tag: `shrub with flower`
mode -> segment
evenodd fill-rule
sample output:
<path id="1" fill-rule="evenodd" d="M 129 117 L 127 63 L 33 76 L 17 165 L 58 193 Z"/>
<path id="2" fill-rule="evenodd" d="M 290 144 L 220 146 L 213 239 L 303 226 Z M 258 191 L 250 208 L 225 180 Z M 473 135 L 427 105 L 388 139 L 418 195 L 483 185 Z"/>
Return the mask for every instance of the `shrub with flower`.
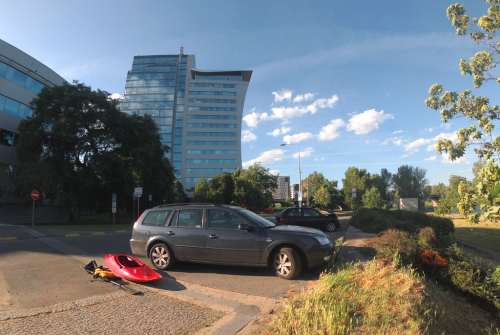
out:
<path id="1" fill-rule="evenodd" d="M 436 252 L 432 250 L 425 250 L 419 253 L 418 253 L 417 257 L 420 267 L 425 271 L 429 273 L 435 273 L 440 270 L 448 267 L 448 263 L 446 259 L 441 256 Z"/>

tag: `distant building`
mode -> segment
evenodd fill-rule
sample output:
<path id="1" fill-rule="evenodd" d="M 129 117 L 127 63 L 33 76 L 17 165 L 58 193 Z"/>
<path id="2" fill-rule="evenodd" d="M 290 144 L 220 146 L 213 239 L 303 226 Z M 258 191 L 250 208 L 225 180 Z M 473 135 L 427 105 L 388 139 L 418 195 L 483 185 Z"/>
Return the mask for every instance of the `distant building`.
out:
<path id="1" fill-rule="evenodd" d="M 291 185 L 290 186 L 290 192 L 289 197 L 293 199 L 294 199 L 298 198 L 299 186 L 299 184 L 293 184 Z"/>
<path id="2" fill-rule="evenodd" d="M 277 181 L 278 187 L 273 191 L 273 195 L 274 199 L 284 199 L 289 198 L 290 178 L 289 176 L 279 176 Z"/>
<path id="3" fill-rule="evenodd" d="M 137 56 L 133 58 L 132 68 L 128 71 L 125 90 L 124 99 L 120 104 L 120 110 L 128 114 L 150 115 L 158 124 L 162 142 L 172 148 L 167 155 L 174 167 L 176 177 L 184 186 L 189 198 L 194 196 L 194 188 L 201 177 L 208 180 L 222 172 L 233 172 L 242 167 L 241 156 L 241 128 L 243 109 L 246 93 L 252 74 L 251 70 L 197 70 L 195 56 L 191 54 L 185 54 L 182 48 L 179 54 Z"/>

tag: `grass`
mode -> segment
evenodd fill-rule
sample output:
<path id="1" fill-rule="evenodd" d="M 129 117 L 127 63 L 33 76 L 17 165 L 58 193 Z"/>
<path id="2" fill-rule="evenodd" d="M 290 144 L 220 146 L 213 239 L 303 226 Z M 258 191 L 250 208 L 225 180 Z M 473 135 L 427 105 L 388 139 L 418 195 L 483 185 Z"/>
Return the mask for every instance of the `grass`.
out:
<path id="1" fill-rule="evenodd" d="M 37 227 L 43 228 L 64 230 L 87 231 L 113 231 L 122 230 L 131 231 L 133 226 L 134 221 L 133 214 L 129 213 L 119 213 L 119 224 L 113 225 L 111 221 L 111 217 L 109 213 L 101 213 L 90 216 L 82 216 L 79 218 L 74 218 L 72 222 L 66 223 L 59 223 L 37 224 Z"/>
<path id="2" fill-rule="evenodd" d="M 500 226 L 493 223 L 481 223 L 476 225 L 472 225 L 459 215 L 448 215 L 452 219 L 455 226 L 455 231 L 454 235 L 456 240 L 461 242 L 479 247 L 493 252 L 500 253 Z"/>
<path id="3" fill-rule="evenodd" d="M 489 313 L 479 309 L 474 309 L 462 299 L 449 292 L 444 292 L 437 286 L 422 279 L 411 270 L 406 268 L 399 269 L 393 266 L 374 261 L 365 267 L 348 265 L 336 271 L 324 273 L 317 282 L 312 282 L 308 290 L 290 301 L 268 330 L 272 334 L 415 334 L 499 334 L 492 325 L 494 322 Z"/>

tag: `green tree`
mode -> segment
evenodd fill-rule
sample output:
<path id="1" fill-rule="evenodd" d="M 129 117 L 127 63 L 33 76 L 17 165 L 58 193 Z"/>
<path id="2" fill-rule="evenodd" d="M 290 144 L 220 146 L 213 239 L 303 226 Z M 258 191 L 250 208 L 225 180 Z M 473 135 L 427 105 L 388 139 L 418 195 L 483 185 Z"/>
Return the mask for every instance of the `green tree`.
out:
<path id="1" fill-rule="evenodd" d="M 255 207 L 251 208 L 256 210 L 264 208 L 271 207 L 274 202 L 273 193 L 272 195 L 273 190 L 277 188 L 277 179 L 278 177 L 270 173 L 268 169 L 264 168 L 260 163 L 256 163 L 247 169 L 239 171 L 240 177 L 248 181 L 253 185 L 255 192 Z"/>
<path id="2" fill-rule="evenodd" d="M 302 186 L 303 192 L 304 194 L 308 194 L 310 201 L 313 201 L 315 192 L 318 188 L 319 189 L 325 180 L 325 178 L 322 173 L 319 173 L 315 171 L 312 173 L 304 179 L 302 183 L 303 187 Z"/>
<path id="3" fill-rule="evenodd" d="M 439 139 L 436 150 L 439 154 L 446 152 L 451 160 L 455 160 L 463 156 L 466 152 L 466 148 L 472 145 L 479 158 L 488 161 L 486 166 L 478 172 L 477 182 L 473 185 L 463 182 L 459 187 L 460 200 L 459 207 L 460 212 L 471 223 L 489 220 L 498 221 L 500 217 L 500 191 L 497 174 L 499 170 L 498 161 L 498 154 L 500 150 L 500 136 L 493 136 L 494 123 L 498 118 L 500 107 L 496 105 L 491 105 L 488 97 L 474 95 L 470 89 L 458 93 L 454 91 L 444 91 L 441 84 L 433 84 L 429 91 L 430 96 L 425 102 L 427 107 L 440 111 L 444 124 L 456 118 L 465 117 L 475 123 L 466 128 L 462 128 L 457 132 L 458 140 L 454 143 L 448 139 Z M 473 84 L 476 89 L 481 87 L 486 81 L 493 81 L 500 82 L 500 78 L 495 70 L 500 61 L 500 39 L 497 34 L 500 28 L 500 9 L 497 0 L 485 0 L 490 6 L 484 16 L 470 20 L 463 5 L 459 3 L 448 6 L 447 15 L 456 29 L 457 36 L 468 36 L 478 45 L 483 48 L 467 61 L 461 58 L 459 65 L 462 76 L 471 75 L 473 79 Z M 476 206 L 481 207 L 482 215 L 475 211 Z"/>
<path id="4" fill-rule="evenodd" d="M 418 198 L 424 196 L 424 190 L 428 182 L 425 178 L 426 170 L 421 168 L 416 167 L 416 168 L 408 165 L 404 165 L 398 168 L 398 172 L 393 176 L 394 185 L 399 198 Z"/>
<path id="5" fill-rule="evenodd" d="M 449 214 L 454 211 L 458 210 L 458 205 L 461 199 L 458 190 L 459 186 L 461 182 L 467 183 L 466 178 L 459 176 L 455 175 L 451 175 L 449 179 L 449 187 L 445 197 L 441 199 L 436 210 L 436 214 L 440 215 L 443 214 Z"/>
<path id="6" fill-rule="evenodd" d="M 387 206 L 386 202 L 383 200 L 380 193 L 376 187 L 372 187 L 371 189 L 367 190 L 365 194 L 362 196 L 362 200 L 364 205 L 370 208 L 386 208 Z"/>
<path id="7" fill-rule="evenodd" d="M 315 193 L 315 202 L 320 208 L 324 210 L 330 207 L 331 207 L 331 196 L 327 188 L 323 186 L 321 186 Z"/>
<path id="8" fill-rule="evenodd" d="M 436 185 L 433 185 L 431 190 L 432 194 L 446 194 L 447 190 L 448 192 L 448 187 L 444 184 L 440 182 Z"/>
<path id="9" fill-rule="evenodd" d="M 19 171 L 17 192 L 21 199 L 29 199 L 30 192 L 37 188 L 41 193 L 42 198 L 56 200 L 65 205 L 111 211 L 111 193 L 115 192 L 118 196 L 118 206 L 123 206 L 128 202 L 135 186 L 142 186 L 145 194 L 153 194 L 153 199 L 162 199 L 172 191 L 172 184 L 174 179 L 173 168 L 165 155 L 169 148 L 162 145 L 157 124 L 148 116 L 128 115 L 119 111 L 116 106 L 118 102 L 108 99 L 109 93 L 99 90 L 95 91 L 81 83 L 76 83 L 44 88 L 32 102 L 33 116 L 20 122 L 19 127 L 19 139 L 16 146 L 19 162 Z M 143 205 L 146 209 L 147 197 L 142 197 Z"/>
<path id="10" fill-rule="evenodd" d="M 380 194 L 382 198 L 383 199 L 387 201 L 391 200 L 390 197 L 390 191 L 392 190 L 393 186 L 393 175 L 386 168 L 382 168 L 381 170 L 380 177 L 381 180 L 378 189 Z"/>
<path id="11" fill-rule="evenodd" d="M 231 204 L 243 207 L 250 209 L 254 209 L 257 210 L 259 205 L 258 200 L 258 191 L 254 187 L 251 182 L 241 177 L 237 177 L 234 181 L 234 195 L 232 199 Z"/>
<path id="12" fill-rule="evenodd" d="M 355 167 L 349 167 L 345 173 L 345 177 L 346 178 L 342 179 L 343 185 L 342 189 L 345 196 L 345 201 L 352 206 L 360 207 L 361 203 L 361 200 L 369 185 L 370 179 L 370 175 L 366 169 L 359 169 Z M 353 199 L 351 190 L 353 186 L 357 188 L 356 197 Z"/>
<path id="13" fill-rule="evenodd" d="M 207 182 L 205 178 L 201 177 L 197 183 L 195 188 L 194 195 L 194 201 L 198 203 L 205 203 L 209 202 L 209 187 Z"/>
<path id="14" fill-rule="evenodd" d="M 226 204 L 230 204 L 233 199 L 235 188 L 234 180 L 231 174 L 232 173 L 224 172 L 212 178 L 208 184 L 210 192 L 211 201 L 218 203 Z"/>
<path id="15" fill-rule="evenodd" d="M 175 180 L 174 183 L 173 192 L 172 203 L 185 203 L 187 197 L 184 191 L 184 187 L 183 187 L 182 183 L 177 180 Z"/>

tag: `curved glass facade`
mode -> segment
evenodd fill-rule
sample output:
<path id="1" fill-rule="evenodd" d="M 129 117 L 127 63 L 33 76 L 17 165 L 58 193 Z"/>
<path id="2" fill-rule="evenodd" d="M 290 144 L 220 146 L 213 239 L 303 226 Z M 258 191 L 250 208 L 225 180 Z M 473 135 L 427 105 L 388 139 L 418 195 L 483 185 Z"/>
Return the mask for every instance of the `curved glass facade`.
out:
<path id="1" fill-rule="evenodd" d="M 6 42 L 0 39 L 0 191 L 0 205 L 4 203 L 17 204 L 17 198 L 14 197 L 17 171 L 17 157 L 14 147 L 17 137 L 17 127 L 23 118 L 29 118 L 33 113 L 29 106 L 32 99 L 46 86 L 62 85 L 65 80 L 39 61 Z M 0 206 L 0 213 L 4 208 Z"/>

